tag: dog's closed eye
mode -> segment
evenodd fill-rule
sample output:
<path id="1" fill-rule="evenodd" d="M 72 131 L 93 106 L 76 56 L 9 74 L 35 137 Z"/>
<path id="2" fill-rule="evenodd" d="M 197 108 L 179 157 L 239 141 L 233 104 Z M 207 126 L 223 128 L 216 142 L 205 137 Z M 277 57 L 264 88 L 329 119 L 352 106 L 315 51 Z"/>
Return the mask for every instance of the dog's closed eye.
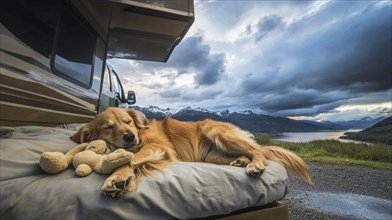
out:
<path id="1" fill-rule="evenodd" d="M 114 124 L 108 124 L 110 125 L 106 125 L 104 128 L 105 130 L 109 130 L 114 128 Z"/>

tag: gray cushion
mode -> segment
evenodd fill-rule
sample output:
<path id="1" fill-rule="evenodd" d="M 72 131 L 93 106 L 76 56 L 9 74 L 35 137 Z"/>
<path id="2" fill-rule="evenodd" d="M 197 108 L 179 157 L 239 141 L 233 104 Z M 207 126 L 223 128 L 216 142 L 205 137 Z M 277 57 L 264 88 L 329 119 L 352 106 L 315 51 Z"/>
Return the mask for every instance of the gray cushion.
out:
<path id="1" fill-rule="evenodd" d="M 86 177 L 76 177 L 72 168 L 55 175 L 47 174 L 41 170 L 38 164 L 38 160 L 41 153 L 47 151 L 58 151 L 65 152 L 77 144 L 68 139 L 76 130 L 68 129 L 27 126 L 9 129 L 9 134 L 0 139 L 0 198 L 0 216 L 5 219 L 158 219 L 179 218 L 183 219 L 204 217 L 225 214 L 248 207 L 265 205 L 280 199 L 286 194 L 288 176 L 284 167 L 276 163 L 270 163 L 261 177 L 249 177 L 243 168 L 202 163 L 188 163 L 184 162 L 171 164 L 164 173 L 157 173 L 153 176 L 143 177 L 135 191 L 124 195 L 120 198 L 107 198 L 99 191 L 107 175 L 99 175 L 94 173 Z M 4 127 L 1 131 L 7 131 Z"/>

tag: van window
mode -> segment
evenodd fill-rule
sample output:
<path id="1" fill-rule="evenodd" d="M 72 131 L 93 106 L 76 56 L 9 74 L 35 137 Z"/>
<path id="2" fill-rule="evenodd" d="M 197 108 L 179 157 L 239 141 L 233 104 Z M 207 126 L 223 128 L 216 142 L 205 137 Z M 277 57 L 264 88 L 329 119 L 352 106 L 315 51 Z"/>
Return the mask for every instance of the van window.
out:
<path id="1" fill-rule="evenodd" d="M 115 72 L 113 70 L 111 73 L 112 78 L 111 76 L 112 84 L 112 88 L 117 98 L 122 101 L 124 100 L 123 98 L 123 94 L 121 84 L 119 81 L 119 80 Z"/>
<path id="2" fill-rule="evenodd" d="M 112 91 L 110 82 L 110 78 L 109 71 L 107 66 L 105 66 L 104 69 L 103 83 L 102 88 L 102 93 L 105 93 L 106 94 L 110 92 L 111 91 Z"/>
<path id="3" fill-rule="evenodd" d="M 52 66 L 55 73 L 62 77 L 86 88 L 90 88 L 93 70 L 93 59 L 97 36 L 82 21 L 75 13 L 70 10 L 65 9 L 61 17 L 57 32 L 54 53 L 54 62 Z"/>

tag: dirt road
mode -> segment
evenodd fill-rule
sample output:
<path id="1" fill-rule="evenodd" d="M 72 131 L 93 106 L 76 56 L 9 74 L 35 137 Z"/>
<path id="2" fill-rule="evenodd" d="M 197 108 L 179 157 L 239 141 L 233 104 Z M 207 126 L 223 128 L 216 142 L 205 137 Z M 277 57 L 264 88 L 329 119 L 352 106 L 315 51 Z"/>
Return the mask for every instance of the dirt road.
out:
<path id="1" fill-rule="evenodd" d="M 289 203 L 290 214 L 290 218 L 294 220 L 301 219 L 384 219 L 392 220 L 392 169 L 381 169 L 358 166 L 352 166 L 330 165 L 315 163 L 309 163 L 314 183 L 314 186 L 310 186 L 301 180 L 293 178 L 290 179 L 289 193 L 283 200 Z"/>

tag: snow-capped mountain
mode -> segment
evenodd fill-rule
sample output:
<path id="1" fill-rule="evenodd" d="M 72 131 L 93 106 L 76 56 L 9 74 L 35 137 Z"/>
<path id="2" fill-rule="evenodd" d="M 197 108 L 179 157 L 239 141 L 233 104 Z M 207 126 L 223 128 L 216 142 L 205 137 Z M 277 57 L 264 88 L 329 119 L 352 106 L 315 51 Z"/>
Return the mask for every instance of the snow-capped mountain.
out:
<path id="1" fill-rule="evenodd" d="M 257 114 L 250 110 L 231 112 L 229 110 L 215 111 L 216 112 L 203 108 L 194 108 L 188 107 L 178 110 L 167 108 L 161 108 L 157 106 L 149 106 L 145 107 L 133 106 L 131 108 L 141 111 L 145 114 L 147 118 L 160 120 L 168 116 L 169 116 L 178 120 L 187 121 L 195 121 L 202 120 L 207 118 L 232 123 L 246 130 L 253 132 L 299 132 L 325 130 L 344 130 L 352 128 L 364 128 L 369 127 L 383 119 L 382 117 L 374 119 L 368 117 L 358 120 L 334 122 L 326 121 L 323 122 L 294 120 L 283 117 L 275 117 L 261 114 Z"/>
<path id="2" fill-rule="evenodd" d="M 166 115 L 171 115 L 177 112 L 177 110 L 175 109 L 166 108 L 164 109 L 157 106 L 153 106 L 151 105 L 147 107 L 145 107 L 146 109 L 147 110 L 151 112 L 158 113 L 162 113 Z"/>
<path id="3" fill-rule="evenodd" d="M 130 106 L 130 108 L 143 112 L 146 116 L 147 118 L 160 120 L 166 117 L 166 116 L 170 116 L 174 114 L 176 111 L 169 108 L 164 109 L 157 106 L 153 106 L 151 105 L 146 107 L 134 106 Z"/>

